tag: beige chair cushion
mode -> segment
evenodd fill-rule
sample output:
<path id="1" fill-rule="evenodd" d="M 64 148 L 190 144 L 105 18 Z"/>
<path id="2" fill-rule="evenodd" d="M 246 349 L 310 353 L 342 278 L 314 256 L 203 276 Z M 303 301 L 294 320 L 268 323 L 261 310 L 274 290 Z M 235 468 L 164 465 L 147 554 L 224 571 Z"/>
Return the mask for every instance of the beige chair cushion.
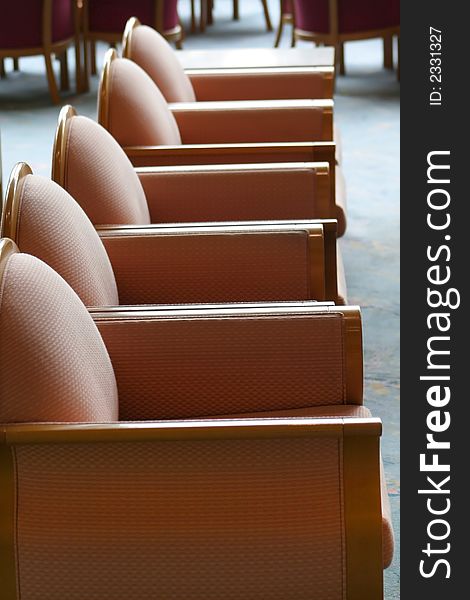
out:
<path id="1" fill-rule="evenodd" d="M 49 179 L 34 175 L 28 175 L 25 179 L 21 192 L 21 200 L 17 223 L 16 240 L 21 251 L 36 256 L 45 262 L 61 275 L 79 296 L 84 304 L 90 306 L 119 305 L 117 286 L 112 267 L 105 249 L 95 229 L 81 208 L 67 192 Z"/>
<path id="2" fill-rule="evenodd" d="M 155 30 L 147 26 L 139 26 L 133 30 L 131 38 L 130 57 L 136 63 L 147 73 L 156 84 L 168 102 L 192 102 L 196 100 L 195 94 L 189 78 L 185 73 L 173 50 L 165 39 Z"/>
<path id="3" fill-rule="evenodd" d="M 108 105 L 109 109 L 108 118 L 108 129 L 113 136 L 122 146 L 141 145 L 181 145 L 181 139 L 177 123 L 167 104 L 166 100 L 158 88 L 146 72 L 133 62 L 126 59 L 115 59 L 111 64 Z"/>
<path id="4" fill-rule="evenodd" d="M 143 188 L 130 162 L 120 146 L 104 128 L 86 117 L 77 116 L 72 119 L 68 132 L 65 166 L 66 168 L 64 186 L 85 211 L 94 225 L 113 224 L 150 224 L 150 218 Z"/>
<path id="5" fill-rule="evenodd" d="M 62 278 L 43 262 L 29 255 L 17 253 L 10 256 L 5 267 L 0 288 L 0 385 L 0 422 L 107 422 L 118 420 L 118 401 L 116 381 L 108 353 L 91 317 L 77 296 Z"/>

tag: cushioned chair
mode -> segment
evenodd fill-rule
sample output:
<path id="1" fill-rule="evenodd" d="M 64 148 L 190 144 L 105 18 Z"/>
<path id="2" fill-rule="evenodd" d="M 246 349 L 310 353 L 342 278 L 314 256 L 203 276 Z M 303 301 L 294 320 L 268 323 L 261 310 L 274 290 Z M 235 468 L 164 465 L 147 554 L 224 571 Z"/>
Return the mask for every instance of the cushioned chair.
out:
<path id="1" fill-rule="evenodd" d="M 174 598 L 238 598 L 249 590 L 256 597 L 290 596 L 293 588 L 301 598 L 315 592 L 316 598 L 382 598 L 382 566 L 390 561 L 390 527 L 380 481 L 379 421 L 368 417 L 366 409 L 343 405 L 347 387 L 340 344 L 348 319 L 344 313 L 307 308 L 287 319 L 285 314 L 260 310 L 258 314 L 221 316 L 220 311 L 144 313 L 134 317 L 98 315 L 94 320 L 65 281 L 39 259 L 17 252 L 11 241 L 1 240 L 0 245 L 0 345 L 0 420 L 4 427 L 0 446 L 3 532 L 2 592 L 13 599 L 20 585 L 24 599 L 38 594 L 51 600 L 110 596 L 117 600 L 136 595 L 149 598 L 156 588 Z M 271 409 L 263 419 L 248 414 L 264 405 Z M 228 415 L 221 420 L 208 415 Z"/>
<path id="2" fill-rule="evenodd" d="M 126 25 L 123 37 L 123 57 L 137 63 L 151 78 L 169 103 L 241 100 L 308 99 L 332 99 L 334 86 L 334 67 L 292 67 L 259 69 L 255 68 L 243 69 L 200 69 L 185 71 L 169 44 L 156 30 L 146 26 L 142 26 L 136 18 L 131 18 Z M 338 129 L 333 125 L 333 136 L 336 143 L 336 162 L 341 163 L 341 141 Z"/>
<path id="3" fill-rule="evenodd" d="M 110 224 L 131 226 L 168 223 L 227 222 L 251 221 L 252 226 L 261 221 L 270 221 L 277 226 L 284 220 L 300 222 L 299 227 L 306 221 L 335 215 L 329 192 L 327 165 L 317 164 L 211 165 L 213 166 L 142 168 L 135 171 L 126 155 L 109 133 L 89 118 L 77 116 L 72 107 L 64 107 L 61 111 L 54 144 L 52 178 L 68 191 L 81 206 L 95 226 Z M 335 289 L 329 285 L 337 269 L 334 262 L 335 248 L 334 233 L 335 223 L 323 221 L 325 248 L 326 297 L 334 299 Z M 338 301 L 345 301 L 347 296 L 343 262 L 337 249 Z"/>
<path id="4" fill-rule="evenodd" d="M 13 170 L 7 190 L 0 235 L 13 239 L 22 250 L 43 260 L 63 276 L 87 306 L 158 304 L 323 300 L 337 301 L 336 262 L 335 253 L 336 239 L 333 222 L 299 225 L 240 225 L 229 227 L 182 227 L 106 228 L 101 239 L 82 209 L 66 191 L 51 180 L 33 175 L 26 163 L 20 163 Z"/>
<path id="5" fill-rule="evenodd" d="M 123 36 L 122 57 L 132 60 L 147 72 L 168 102 L 220 101 L 229 100 L 315 99 L 331 99 L 333 94 L 334 67 L 319 66 L 264 68 L 234 68 L 218 69 L 210 68 L 185 71 L 177 57 L 177 54 L 155 29 L 140 24 L 139 19 L 131 18 L 126 25 Z"/>
<path id="6" fill-rule="evenodd" d="M 122 149 L 105 129 L 88 118 L 78 117 L 73 107 L 67 106 L 60 111 L 54 144 L 52 178 L 69 191 L 79 202 L 95 224 L 124 223 L 140 224 L 148 222 L 148 216 L 141 212 L 130 214 L 118 214 L 111 206 L 122 207 L 114 192 L 115 187 L 121 187 L 137 197 L 143 196 L 142 185 L 145 192 L 151 223 L 213 221 L 245 221 L 332 218 L 338 215 L 342 220 L 340 225 L 344 230 L 344 217 L 337 209 L 330 193 L 330 177 L 327 163 L 277 163 L 210 165 L 140 168 L 135 171 Z M 94 191 L 99 191 L 98 197 L 106 198 L 106 204 L 96 204 Z"/>
<path id="7" fill-rule="evenodd" d="M 104 41 L 114 45 L 121 41 L 122 32 L 127 20 L 133 16 L 137 16 L 141 22 L 152 26 L 164 36 L 168 41 L 174 42 L 177 48 L 182 48 L 183 30 L 179 18 L 177 8 L 177 0 L 83 0 L 83 32 L 85 44 L 85 59 L 86 73 L 90 62 L 92 74 L 96 74 L 96 52 L 95 47 L 96 41 Z M 91 53 L 87 52 L 90 47 Z"/>
<path id="8" fill-rule="evenodd" d="M 46 71 L 51 99 L 56 105 L 60 101 L 52 63 L 53 54 L 60 58 L 61 70 L 61 87 L 64 91 L 69 88 L 69 82 L 67 60 L 67 48 L 73 45 L 75 49 L 77 90 L 82 90 L 81 73 L 79 13 L 76 0 L 21 0 L 21 2 L 2 2 L 0 22 L 0 62 L 2 67 L 5 56 L 15 58 L 15 67 L 18 66 L 17 59 L 24 56 L 43 55 L 45 60 Z"/>
<path id="9" fill-rule="evenodd" d="M 294 29 L 294 10 L 292 0 L 280 0 L 280 19 L 277 31 L 274 45 L 276 48 L 279 46 L 283 31 L 284 25 L 292 25 L 292 30 L 291 45 L 294 46 L 295 44 Z"/>
<path id="10" fill-rule="evenodd" d="M 123 147 L 131 160 L 136 166 L 175 164 L 239 163 L 319 160 L 329 162 L 331 192 L 336 201 L 339 234 L 345 230 L 345 194 L 343 177 L 335 162 L 335 144 L 330 141 L 333 137 L 332 114 L 332 102 L 327 100 L 301 100 L 261 102 L 187 103 L 177 104 L 171 109 L 150 77 L 136 64 L 126 59 L 117 59 L 115 51 L 110 50 L 107 55 L 100 85 L 98 107 L 99 121 Z M 308 139 L 318 139 L 314 143 Z"/>
<path id="11" fill-rule="evenodd" d="M 295 26 L 294 34 L 295 40 L 309 40 L 318 43 L 336 46 L 341 75 L 345 73 L 344 58 L 344 42 L 356 40 L 381 37 L 384 41 L 384 67 L 393 69 L 392 40 L 393 36 L 400 36 L 400 0 L 356 0 L 352 2 L 345 0 L 294 0 Z"/>

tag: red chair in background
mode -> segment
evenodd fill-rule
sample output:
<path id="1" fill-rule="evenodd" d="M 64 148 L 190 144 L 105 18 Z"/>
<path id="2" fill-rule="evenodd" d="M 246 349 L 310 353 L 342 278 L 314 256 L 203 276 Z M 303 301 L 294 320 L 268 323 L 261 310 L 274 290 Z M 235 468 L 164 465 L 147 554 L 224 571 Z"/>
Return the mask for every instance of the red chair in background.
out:
<path id="1" fill-rule="evenodd" d="M 0 19 L 0 63 L 2 67 L 2 76 L 6 75 L 3 68 L 4 59 L 8 57 L 14 58 L 14 69 L 18 68 L 17 58 L 26 56 L 43 55 L 45 60 L 46 71 L 50 94 L 53 102 L 58 104 L 60 100 L 52 64 L 52 58 L 54 54 L 60 61 L 61 71 L 60 81 L 62 90 L 68 90 L 69 82 L 67 58 L 67 48 L 73 44 L 75 49 L 77 91 L 81 89 L 80 46 L 79 17 L 77 0 L 21 0 L 21 2 L 8 2 L 2 3 Z M 18 18 L 20 13 L 26 18 Z"/>
<path id="2" fill-rule="evenodd" d="M 291 45 L 294 46 L 295 44 L 294 27 L 295 18 L 294 20 L 294 9 L 292 0 L 280 0 L 280 18 L 278 27 L 276 35 L 274 47 L 278 48 L 282 36 L 284 25 L 291 25 L 292 27 Z"/>
<path id="3" fill-rule="evenodd" d="M 317 44 L 334 45 L 337 50 L 337 60 L 339 64 L 341 74 L 345 74 L 344 55 L 344 42 L 363 39 L 378 38 L 384 38 L 384 68 L 393 69 L 393 48 L 392 44 L 393 36 L 400 36 L 400 0 L 293 0 L 295 16 L 295 27 L 294 34 L 295 40 L 303 40 L 312 41 Z"/>
<path id="4" fill-rule="evenodd" d="M 95 47 L 96 41 L 104 41 L 114 46 L 121 41 L 123 30 L 129 18 L 136 16 L 141 23 L 151 26 L 161 33 L 167 41 L 174 42 L 177 48 L 181 49 L 184 35 L 177 11 L 177 0 L 83 0 L 83 29 L 85 52 L 85 72 L 88 77 L 88 65 L 90 64 L 92 74 L 96 74 L 96 54 Z"/>

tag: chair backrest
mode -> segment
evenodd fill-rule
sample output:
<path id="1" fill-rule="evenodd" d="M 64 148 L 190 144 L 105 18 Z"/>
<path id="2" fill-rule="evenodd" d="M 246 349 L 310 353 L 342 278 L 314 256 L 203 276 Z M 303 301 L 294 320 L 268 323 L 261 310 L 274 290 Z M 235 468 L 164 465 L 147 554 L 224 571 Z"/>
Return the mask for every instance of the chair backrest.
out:
<path id="1" fill-rule="evenodd" d="M 197 100 L 190 80 L 184 71 L 173 50 L 165 38 L 154 29 L 144 25 L 140 25 L 136 18 L 132 18 L 127 23 L 123 38 L 123 56 L 139 65 L 152 79 L 168 102 L 192 102 Z"/>
<path id="2" fill-rule="evenodd" d="M 38 48 L 49 42 L 58 42 L 74 36 L 74 3 L 70 0 L 44 0 L 40 3 L 36 0 L 21 0 L 21 11 L 28 18 L 20 18 L 18 3 L 12 2 L 3 2 L 1 7 L 0 30 L 0 51 L 4 49 L 19 49 Z"/>
<path id="3" fill-rule="evenodd" d="M 304 31 L 329 34 L 335 33 L 334 28 L 340 34 L 380 30 L 398 26 L 400 22 L 400 0 L 356 0 L 352 2 L 341 0 L 293 0 L 295 9 L 295 27 Z M 333 23 L 334 18 L 337 22 Z"/>
<path id="4" fill-rule="evenodd" d="M 117 286 L 112 267 L 105 249 L 95 229 L 82 209 L 66 191 L 55 183 L 44 177 L 33 175 L 27 165 L 20 163 L 13 171 L 8 185 L 1 228 L 1 236 L 12 238 L 22 251 L 40 258 L 63 277 L 79 296 L 83 303 L 88 306 L 119 305 Z"/>
<path id="5" fill-rule="evenodd" d="M 121 33 L 126 22 L 132 15 L 136 15 L 140 22 L 166 32 L 169 32 L 179 26 L 179 18 L 177 8 L 177 0 L 89 0 L 87 4 L 87 21 L 86 25 L 89 32 L 110 33 Z"/>
<path id="6" fill-rule="evenodd" d="M 116 380 L 106 347 L 90 315 L 78 297 L 66 282 L 46 264 L 32 256 L 20 253 L 10 240 L 0 240 L 0 423 L 32 422 L 110 422 L 118 419 L 118 401 Z"/>
<path id="7" fill-rule="evenodd" d="M 158 88 L 146 72 L 135 63 L 127 59 L 117 58 L 116 51 L 112 49 L 107 52 L 101 78 L 98 99 L 98 115 L 99 123 L 105 127 L 122 146 L 143 145 L 181 145 L 181 138 L 177 123 L 167 104 L 166 100 Z"/>
<path id="8" fill-rule="evenodd" d="M 73 107 L 65 106 L 60 113 L 54 144 L 52 177 L 55 182 L 68 191 L 84 210 L 94 225 L 115 224 L 150 224 L 150 217 L 144 191 L 131 163 L 115 139 L 102 127 L 90 119 L 77 115 Z"/>

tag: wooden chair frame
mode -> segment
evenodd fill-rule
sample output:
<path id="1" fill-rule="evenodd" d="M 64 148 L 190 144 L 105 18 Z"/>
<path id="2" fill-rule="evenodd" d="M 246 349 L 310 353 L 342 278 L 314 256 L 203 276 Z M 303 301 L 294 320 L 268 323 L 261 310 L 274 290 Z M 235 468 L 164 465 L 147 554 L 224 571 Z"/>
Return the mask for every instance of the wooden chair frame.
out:
<path id="1" fill-rule="evenodd" d="M 3 72 L 3 62 L 4 58 L 11 57 L 14 61 L 14 67 L 19 65 L 15 61 L 21 57 L 28 56 L 43 55 L 45 60 L 46 72 L 51 98 L 54 104 L 59 104 L 60 100 L 52 64 L 52 55 L 55 55 L 60 60 L 61 72 L 60 81 L 62 90 L 69 90 L 69 82 L 67 58 L 67 48 L 73 43 L 75 50 L 76 74 L 76 85 L 77 91 L 82 91 L 83 87 L 80 51 L 80 14 L 78 5 L 76 0 L 69 0 L 73 3 L 74 19 L 74 28 L 75 32 L 73 36 L 64 40 L 60 40 L 56 42 L 52 42 L 52 0 L 43 0 L 42 23 L 42 45 L 37 47 L 9 49 L 0 49 L 0 59 L 1 71 Z"/>
<path id="2" fill-rule="evenodd" d="M 99 424 L 4 424 L 0 450 L 0 481 L 2 492 L 0 499 L 0 513 L 2 558 L 0 572 L 4 600 L 17 599 L 18 583 L 16 537 L 15 533 L 17 485 L 15 477 L 18 469 L 15 459 L 17 448 L 27 444 L 45 448 L 58 444 L 74 444 L 77 449 L 98 443 L 110 448 L 115 444 L 137 444 L 181 443 L 198 440 L 230 440 L 277 439 L 281 444 L 283 438 L 303 438 L 328 437 L 338 440 L 343 463 L 342 484 L 344 491 L 344 529 L 347 533 L 344 546 L 345 568 L 345 599 L 350 600 L 362 599 L 379 600 L 383 597 L 382 549 L 379 450 L 381 424 L 378 419 L 319 419 L 298 418 L 294 419 L 271 419 L 209 420 L 178 422 L 155 422 Z"/>

